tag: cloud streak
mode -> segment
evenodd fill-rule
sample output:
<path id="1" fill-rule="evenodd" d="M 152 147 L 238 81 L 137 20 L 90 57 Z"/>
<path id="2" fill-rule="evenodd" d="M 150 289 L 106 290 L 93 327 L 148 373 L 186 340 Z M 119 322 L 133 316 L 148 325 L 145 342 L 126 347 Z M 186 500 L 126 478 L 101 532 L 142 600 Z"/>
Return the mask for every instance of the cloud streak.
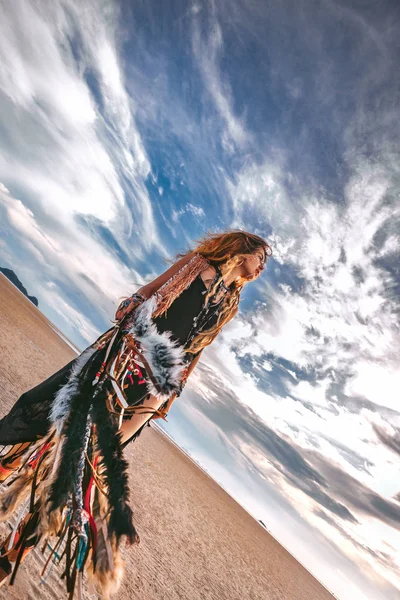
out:
<path id="1" fill-rule="evenodd" d="M 1 259 L 39 299 L 41 310 L 82 348 L 108 326 L 118 299 L 165 268 L 164 258 L 189 246 L 206 231 L 242 227 L 269 238 L 275 253 L 262 277 L 243 292 L 240 315 L 224 329 L 179 402 L 168 428 L 177 440 L 258 518 L 272 526 L 278 538 L 342 598 L 388 600 L 398 596 L 398 433 L 400 425 L 397 391 L 399 384 L 400 242 L 398 89 L 392 75 L 400 59 L 397 36 L 398 8 L 389 1 L 382 7 L 327 0 L 316 6 L 304 1 L 268 4 L 258 0 L 190 4 L 175 0 L 167 8 L 162 5 L 89 0 L 85 3 L 59 1 L 51 3 L 5 4 L 0 29 L 0 203 Z"/>

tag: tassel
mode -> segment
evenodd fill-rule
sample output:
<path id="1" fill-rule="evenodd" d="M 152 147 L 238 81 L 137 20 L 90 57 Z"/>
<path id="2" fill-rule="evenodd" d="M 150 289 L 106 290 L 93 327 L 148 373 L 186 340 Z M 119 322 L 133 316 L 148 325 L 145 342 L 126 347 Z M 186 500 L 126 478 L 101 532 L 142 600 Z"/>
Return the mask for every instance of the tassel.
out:
<path id="1" fill-rule="evenodd" d="M 58 438 L 47 461 L 51 466 L 46 477 L 40 484 L 37 496 L 37 501 L 39 513 L 38 533 L 49 536 L 54 535 L 58 535 L 62 527 L 64 506 L 51 511 L 48 510 L 48 500 L 50 491 L 57 476 L 61 457 L 62 441 Z"/>
<path id="2" fill-rule="evenodd" d="M 26 466 L 21 471 L 15 480 L 11 483 L 9 487 L 0 497 L 0 521 L 4 521 L 8 519 L 21 503 L 28 495 L 30 491 L 30 485 L 34 476 L 34 471 L 30 467 Z"/>
<path id="3" fill-rule="evenodd" d="M 116 548 L 115 541 L 110 540 L 105 521 L 102 526 L 97 521 L 98 529 L 98 536 L 96 548 L 93 554 L 93 560 L 91 561 L 87 571 L 89 580 L 104 600 L 109 600 L 110 595 L 117 593 L 122 581 L 124 572 L 124 563 L 119 551 Z"/>
<path id="4" fill-rule="evenodd" d="M 67 515 L 65 519 L 61 529 L 59 533 L 59 538 L 54 547 L 50 547 L 51 551 L 46 561 L 40 576 L 44 578 L 46 571 L 51 560 L 53 559 L 54 564 L 56 560 L 61 561 L 61 557 L 58 553 L 58 551 L 61 546 L 66 534 L 67 534 L 69 523 L 69 519 L 70 515 Z M 43 548 L 43 553 L 45 548 Z"/>
<path id="5" fill-rule="evenodd" d="M 91 419 L 89 415 L 87 417 L 85 435 L 80 453 L 79 460 L 77 464 L 77 472 L 75 482 L 75 499 L 76 507 L 72 519 L 72 526 L 78 535 L 80 542 L 85 543 L 88 541 L 86 533 L 86 525 L 88 521 L 88 512 L 84 509 L 83 484 L 86 457 L 86 453 L 90 437 L 91 429 Z"/>
<path id="6" fill-rule="evenodd" d="M 86 424 L 87 412 L 89 408 L 84 398 L 78 398 L 81 402 L 72 412 L 65 432 L 65 436 L 60 463 L 56 476 L 51 486 L 48 501 L 47 509 L 49 513 L 55 510 L 60 510 L 67 503 L 69 496 L 74 489 L 80 455 L 80 451 L 84 442 L 86 430 Z"/>
<path id="7" fill-rule="evenodd" d="M 25 554 L 25 551 L 36 545 L 39 540 L 36 534 L 38 517 L 37 511 L 32 513 L 28 513 L 27 517 L 25 517 L 26 521 L 22 525 L 18 541 L 15 546 L 15 550 L 17 553 L 15 564 L 11 577 L 9 585 L 13 585 L 20 564 Z M 14 559 L 14 552 L 12 557 Z"/>
<path id="8" fill-rule="evenodd" d="M 27 495 L 29 492 L 29 487 L 34 477 L 35 468 L 41 455 L 48 450 L 47 441 L 51 441 L 52 435 L 49 435 L 46 439 L 31 443 L 26 447 L 22 453 L 22 466 L 15 478 L 7 487 L 0 496 L 0 522 L 8 519 Z M 15 458 L 18 454 L 13 452 L 11 458 Z"/>
<path id="9" fill-rule="evenodd" d="M 103 372 L 107 364 L 104 360 L 101 364 L 100 370 L 97 372 L 95 377 L 93 381 L 92 380 L 92 385 L 94 386 L 98 383 Z"/>
<path id="10" fill-rule="evenodd" d="M 7 552 L 11 551 L 13 547 L 16 543 L 18 539 L 18 530 L 21 528 L 24 521 L 24 514 L 27 510 L 29 503 L 29 499 L 27 498 L 21 507 L 18 515 L 17 515 L 15 524 L 13 528 L 9 537 L 8 544 L 7 542 L 3 544 L 3 548 L 6 548 Z"/>
<path id="11" fill-rule="evenodd" d="M 107 347 L 106 353 L 104 359 L 104 360 L 101 364 L 99 371 L 97 372 L 95 377 L 92 383 L 93 386 L 97 385 L 105 369 L 110 352 L 119 331 L 119 328 L 117 327 Z"/>
<path id="12" fill-rule="evenodd" d="M 91 532 L 92 546 L 94 550 L 96 549 L 97 539 L 97 527 L 95 521 L 91 512 L 90 503 L 91 496 L 92 490 L 94 483 L 94 476 L 92 475 L 89 482 L 85 495 L 84 508 L 88 516 L 88 521 Z M 96 468 L 98 457 L 96 457 L 92 468 Z"/>
<path id="13" fill-rule="evenodd" d="M 98 486 L 96 485 L 93 496 L 92 511 L 97 533 L 96 542 L 92 548 L 92 556 L 87 569 L 89 585 L 93 586 L 101 596 L 103 600 L 108 600 L 111 594 L 115 594 L 119 588 L 123 577 L 124 567 L 123 561 L 118 551 L 115 536 L 110 536 L 107 525 L 107 519 L 110 510 L 107 496 L 101 492 Z"/>
<path id="14" fill-rule="evenodd" d="M 64 553 L 65 555 L 65 561 L 66 563 L 64 572 L 61 578 L 65 577 L 66 581 L 66 586 L 68 594 L 71 590 L 72 584 L 71 568 L 72 566 L 73 558 L 72 545 L 73 531 L 71 527 L 69 527 L 68 530 L 66 544 Z"/>

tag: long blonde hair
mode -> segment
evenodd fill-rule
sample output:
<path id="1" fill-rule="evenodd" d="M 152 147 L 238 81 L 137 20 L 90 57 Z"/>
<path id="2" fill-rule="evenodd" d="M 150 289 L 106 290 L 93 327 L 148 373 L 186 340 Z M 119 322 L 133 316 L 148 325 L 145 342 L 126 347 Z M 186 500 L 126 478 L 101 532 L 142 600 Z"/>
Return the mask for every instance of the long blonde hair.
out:
<path id="1" fill-rule="evenodd" d="M 267 257 L 272 256 L 272 249 L 264 239 L 254 234 L 239 230 L 235 230 L 230 232 L 209 234 L 197 242 L 196 246 L 188 251 L 196 253 L 207 259 L 211 265 L 220 267 L 222 276 L 229 275 L 235 267 L 239 266 L 249 254 L 254 253 L 258 248 L 263 248 Z M 190 346 L 186 351 L 192 353 L 197 353 L 212 342 L 225 324 L 233 318 L 237 312 L 240 299 L 240 295 L 244 285 L 249 280 L 240 277 L 231 284 L 231 293 L 226 295 L 219 313 L 217 323 L 210 329 L 197 335 Z M 215 293 L 222 278 L 221 276 L 209 289 L 205 299 L 205 303 Z"/>

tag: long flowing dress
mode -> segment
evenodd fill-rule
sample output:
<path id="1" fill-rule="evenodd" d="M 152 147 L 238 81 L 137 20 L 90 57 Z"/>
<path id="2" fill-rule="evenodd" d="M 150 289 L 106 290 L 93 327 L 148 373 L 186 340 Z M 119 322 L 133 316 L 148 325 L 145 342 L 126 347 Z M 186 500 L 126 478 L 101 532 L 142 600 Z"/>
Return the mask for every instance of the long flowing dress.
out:
<path id="1" fill-rule="evenodd" d="M 0 420 L 0 445 L 6 445 L 37 441 L 41 437 L 46 435 L 49 427 L 49 414 L 55 395 L 67 382 L 73 368 L 79 359 L 78 357 L 71 361 L 43 382 L 21 395 L 8 414 Z M 173 303 L 166 313 L 153 319 L 159 332 L 170 332 L 172 340 L 184 348 L 188 347 L 190 334 L 193 328 L 193 321 L 200 313 L 204 303 L 204 292 L 208 290 L 199 275 L 192 283 Z M 142 402 L 148 394 L 145 383 L 145 368 L 141 367 L 140 372 L 136 374 L 128 369 L 124 380 L 125 392 L 131 406 Z M 209 315 L 208 328 L 213 326 L 217 318 L 217 304 Z M 101 344 L 103 339 L 113 330 L 110 329 L 99 337 L 89 348 L 95 347 Z M 186 364 L 190 363 L 197 355 L 187 353 L 185 357 Z"/>
<path id="2" fill-rule="evenodd" d="M 188 368 L 195 355 L 186 351 L 198 333 L 211 328 L 217 321 L 222 303 L 218 287 L 212 297 L 205 303 L 207 289 L 200 275 L 205 266 L 203 262 L 183 289 L 164 312 L 154 317 L 154 302 L 150 299 L 136 309 L 120 326 L 108 330 L 80 355 L 46 380 L 20 397 L 11 410 L 0 422 L 0 444 L 11 445 L 30 443 L 18 474 L 0 498 L 0 520 L 6 520 L 19 508 L 19 518 L 0 552 L 14 565 L 9 583 L 14 581 L 18 567 L 28 550 L 45 539 L 51 549 L 47 563 L 65 563 L 64 574 L 69 598 L 82 593 L 83 573 L 87 573 L 105 599 L 118 588 L 123 569 L 119 546 L 123 535 L 133 543 L 140 540 L 132 521 L 125 460 L 118 430 L 124 420 L 144 409 L 143 402 L 151 393 L 165 403 L 172 394 L 181 392 Z M 150 410 L 148 420 L 155 415 Z"/>

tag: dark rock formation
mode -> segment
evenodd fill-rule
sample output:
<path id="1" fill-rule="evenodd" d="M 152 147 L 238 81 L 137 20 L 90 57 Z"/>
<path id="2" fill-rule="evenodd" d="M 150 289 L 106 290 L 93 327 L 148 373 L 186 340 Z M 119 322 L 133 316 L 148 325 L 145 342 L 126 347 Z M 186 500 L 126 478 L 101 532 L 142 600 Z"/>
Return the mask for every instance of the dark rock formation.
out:
<path id="1" fill-rule="evenodd" d="M 0 272 L 4 274 L 26 297 L 36 306 L 38 307 L 38 300 L 36 297 L 28 295 L 28 293 L 26 289 L 21 282 L 15 273 L 11 269 L 0 267 Z"/>

